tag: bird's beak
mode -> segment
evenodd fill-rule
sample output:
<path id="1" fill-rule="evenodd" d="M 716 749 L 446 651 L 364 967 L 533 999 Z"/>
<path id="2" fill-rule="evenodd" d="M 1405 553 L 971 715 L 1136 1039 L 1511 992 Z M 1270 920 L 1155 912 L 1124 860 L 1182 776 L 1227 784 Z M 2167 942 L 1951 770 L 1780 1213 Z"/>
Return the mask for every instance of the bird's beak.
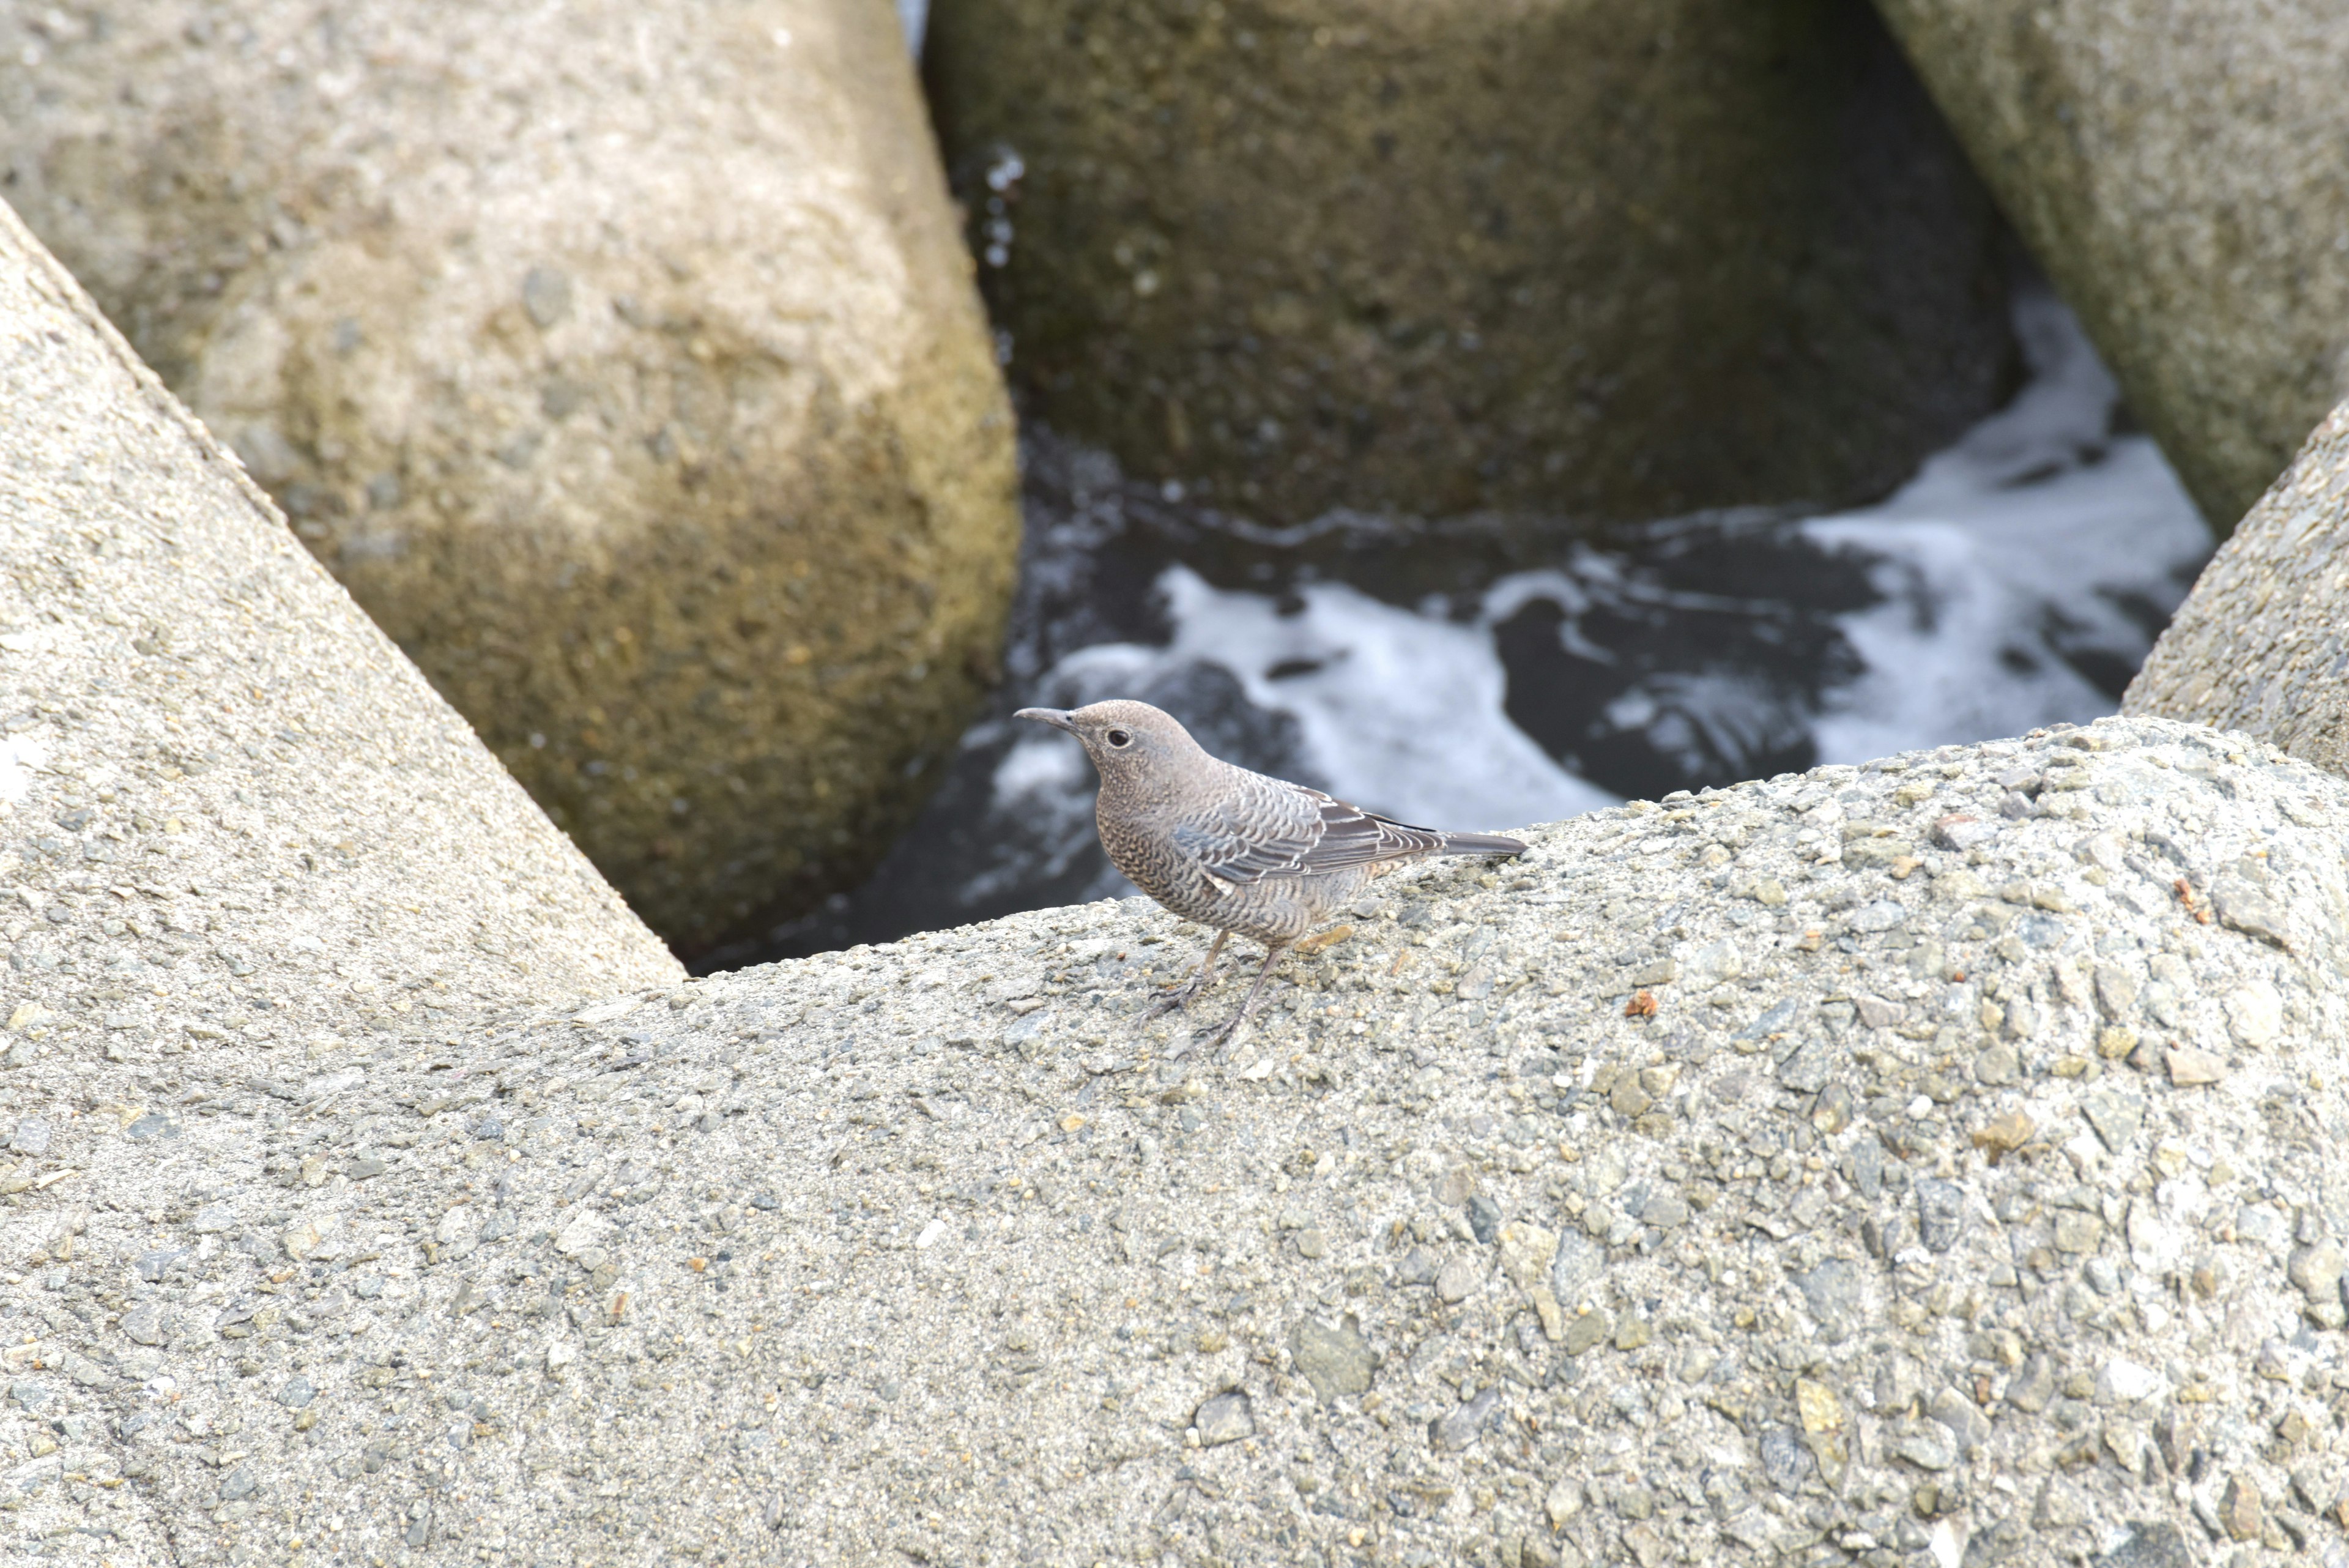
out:
<path id="1" fill-rule="evenodd" d="M 1072 733 L 1075 730 L 1071 711 L 1035 707 L 1018 710 L 1013 716 L 1017 719 L 1036 721 Z"/>

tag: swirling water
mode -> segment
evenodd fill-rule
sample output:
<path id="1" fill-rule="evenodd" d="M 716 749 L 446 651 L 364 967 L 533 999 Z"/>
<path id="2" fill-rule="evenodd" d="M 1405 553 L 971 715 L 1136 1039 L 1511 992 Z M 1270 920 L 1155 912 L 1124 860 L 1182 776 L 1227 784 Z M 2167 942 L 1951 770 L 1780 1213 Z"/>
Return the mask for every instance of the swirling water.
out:
<path id="1" fill-rule="evenodd" d="M 762 940 L 713 955 L 711 968 L 874 940 L 1031 908 L 1132 893 L 1093 842 L 1091 769 L 1067 737 L 1010 721 L 1012 709 L 1135 696 L 1174 711 L 1217 753 L 1413 821 L 1455 828 L 1497 828 L 1560 817 L 1614 801 L 2088 719 L 2108 711 L 2212 548 L 2206 528 L 2150 439 L 2127 431 L 2115 386 L 2066 310 L 2044 292 L 2023 293 L 2015 311 L 2030 375 L 2019 393 L 1878 504 L 1831 515 L 1758 509 L 1670 520 L 1527 559 L 1524 535 L 1475 520 L 1409 529 L 1382 519 L 1338 514 L 1303 529 L 1268 531 L 1185 504 L 1179 490 L 1127 480 L 1106 457 L 1032 431 L 1026 442 L 1028 536 L 1002 691 L 965 737 L 948 781 L 870 881 Z"/>

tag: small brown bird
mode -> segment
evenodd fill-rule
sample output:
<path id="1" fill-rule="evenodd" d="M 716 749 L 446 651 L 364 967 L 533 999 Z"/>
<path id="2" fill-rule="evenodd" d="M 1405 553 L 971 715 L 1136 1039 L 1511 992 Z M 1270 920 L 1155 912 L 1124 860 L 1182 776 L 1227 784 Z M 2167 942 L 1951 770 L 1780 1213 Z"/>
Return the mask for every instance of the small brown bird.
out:
<path id="1" fill-rule="evenodd" d="M 1110 860 L 1136 886 L 1170 911 L 1219 930 L 1195 976 L 1166 993 L 1161 1006 L 1185 1005 L 1210 977 L 1223 944 L 1233 932 L 1263 943 L 1269 950 L 1244 1004 L 1216 1037 L 1232 1036 L 1248 1020 L 1280 955 L 1361 894 L 1379 866 L 1430 855 L 1517 855 L 1527 846 L 1515 838 L 1414 827 L 1360 808 L 1317 790 L 1249 771 L 1212 757 L 1173 716 L 1138 701 L 1109 701 L 1070 711 L 1027 707 L 1015 715 L 1068 731 L 1082 743 L 1102 780 L 1095 805 L 1098 834 Z"/>

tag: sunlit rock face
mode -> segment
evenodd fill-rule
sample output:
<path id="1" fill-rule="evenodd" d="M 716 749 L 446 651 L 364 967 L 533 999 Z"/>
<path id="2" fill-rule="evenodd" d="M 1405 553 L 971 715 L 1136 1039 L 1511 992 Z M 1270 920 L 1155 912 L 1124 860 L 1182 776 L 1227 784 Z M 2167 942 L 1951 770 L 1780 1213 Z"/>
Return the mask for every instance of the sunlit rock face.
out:
<path id="1" fill-rule="evenodd" d="M 1066 908 L 459 1028 L 373 1030 L 285 1092 L 189 1058 L 170 1102 L 78 1117 L 22 1096 L 1 1304 L 33 1334 L 0 1433 L 98 1482 L 36 1486 L 16 1518 L 47 1536 L 151 1510 L 190 1561 L 337 1540 L 355 1556 L 645 1552 L 861 1561 L 1765 1563 L 1818 1546 L 1898 1562 L 2180 1562 L 2241 1542 L 2323 1563 L 2341 1555 L 2349 1112 L 2335 1043 L 2349 1030 L 2349 784 L 2240 736 L 2162 721 L 2122 720 L 1793 775 L 1534 828 L 1521 861 L 1399 872 L 1350 911 L 1344 939 L 1286 967 L 1259 1023 L 1220 1054 L 1199 1044 L 1239 1000 L 1246 968 L 1177 1017 L 1150 1008 L 1206 939 L 1142 900 Z"/>
<path id="2" fill-rule="evenodd" d="M 0 459 L 0 872 L 5 883 L 6 1091 L 96 1095 L 101 1083 L 198 1051 L 218 1069 L 302 1076 L 305 1045 L 381 1020 L 416 1023 L 676 980 L 678 964 L 398 650 L 303 550 L 232 457 L 164 390 L 19 223 L 0 211 L 0 323 L 11 346 L 0 383 L 11 439 Z"/>

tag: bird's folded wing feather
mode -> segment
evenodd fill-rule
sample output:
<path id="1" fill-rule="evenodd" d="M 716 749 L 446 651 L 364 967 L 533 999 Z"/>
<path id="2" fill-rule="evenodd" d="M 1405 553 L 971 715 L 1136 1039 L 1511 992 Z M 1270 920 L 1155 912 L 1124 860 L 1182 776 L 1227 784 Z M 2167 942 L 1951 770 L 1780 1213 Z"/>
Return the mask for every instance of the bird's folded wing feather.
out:
<path id="1" fill-rule="evenodd" d="M 1440 850 L 1446 840 L 1444 833 L 1400 823 L 1300 785 L 1266 778 L 1259 786 L 1243 791 L 1211 816 L 1178 826 L 1173 834 L 1179 847 L 1211 875 L 1229 883 L 1251 883 L 1269 877 L 1309 876 Z"/>

